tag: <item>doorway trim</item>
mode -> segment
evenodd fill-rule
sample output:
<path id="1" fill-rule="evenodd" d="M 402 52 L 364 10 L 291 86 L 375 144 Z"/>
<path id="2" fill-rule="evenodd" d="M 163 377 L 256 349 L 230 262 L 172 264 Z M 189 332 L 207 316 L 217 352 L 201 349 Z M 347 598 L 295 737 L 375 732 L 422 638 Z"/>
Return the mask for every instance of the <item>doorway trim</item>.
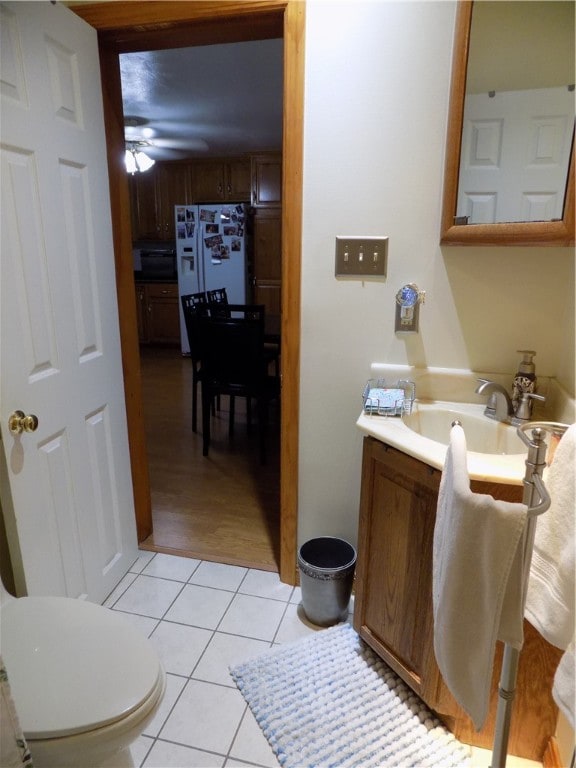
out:
<path id="1" fill-rule="evenodd" d="M 160 2 L 112 2 L 72 5 L 71 9 L 98 30 L 109 174 L 122 358 L 138 538 L 142 542 L 152 531 L 150 484 L 145 440 L 133 270 L 128 183 L 124 166 L 124 131 L 119 56 L 121 52 L 284 36 L 283 132 L 282 261 L 281 451 L 280 456 L 280 554 L 279 573 L 281 581 L 294 585 L 297 580 L 296 554 L 298 503 L 299 392 L 303 136 L 305 3 L 298 0 L 195 0 L 188 2 L 164 0 Z"/>

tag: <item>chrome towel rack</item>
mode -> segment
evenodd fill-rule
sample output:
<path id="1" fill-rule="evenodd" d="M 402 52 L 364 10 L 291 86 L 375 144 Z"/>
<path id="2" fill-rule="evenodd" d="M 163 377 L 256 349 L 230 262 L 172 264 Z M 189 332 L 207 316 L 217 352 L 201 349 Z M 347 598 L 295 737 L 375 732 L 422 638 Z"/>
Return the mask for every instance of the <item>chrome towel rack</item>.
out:
<path id="1" fill-rule="evenodd" d="M 524 541 L 523 601 L 522 610 L 523 615 L 527 591 L 537 518 L 549 509 L 551 502 L 550 496 L 541 477 L 547 464 L 548 447 L 545 438 L 547 432 L 557 440 L 567 431 L 568 425 L 556 422 L 529 422 L 516 428 L 518 435 L 528 448 L 528 454 L 525 462 L 526 468 L 523 484 L 523 502 L 527 507 L 528 517 Z M 515 696 L 520 651 L 505 643 L 499 687 L 498 700 L 492 755 L 491 768 L 505 768 L 513 703 Z"/>
<path id="2" fill-rule="evenodd" d="M 557 422 L 527 422 L 517 428 L 517 434 L 529 450 L 525 463 L 526 469 L 523 481 L 523 502 L 527 508 L 527 522 L 524 539 L 523 565 L 522 616 L 524 613 L 537 520 L 538 516 L 546 512 L 550 507 L 551 499 L 542 479 L 542 475 L 547 463 L 548 445 L 545 439 L 547 433 L 555 439 L 560 439 L 567 430 L 569 425 Z M 497 711 L 493 743 L 491 768 L 505 768 L 509 738 L 513 703 L 515 698 L 520 650 L 505 643 L 499 686 Z M 462 426 L 460 421 L 454 420 L 452 426 Z"/>

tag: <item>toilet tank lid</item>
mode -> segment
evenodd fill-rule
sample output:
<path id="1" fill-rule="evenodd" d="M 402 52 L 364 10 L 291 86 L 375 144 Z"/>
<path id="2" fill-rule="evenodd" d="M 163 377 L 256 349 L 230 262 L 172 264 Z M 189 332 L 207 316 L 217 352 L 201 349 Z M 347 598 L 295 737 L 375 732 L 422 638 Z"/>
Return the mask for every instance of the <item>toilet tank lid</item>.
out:
<path id="1" fill-rule="evenodd" d="M 24 734 L 28 739 L 57 738 L 87 731 L 113 723 L 135 711 L 154 691 L 162 674 L 159 658 L 151 641 L 130 624 L 127 618 L 111 610 L 95 604 L 70 598 L 44 597 L 27 597 L 13 600 L 2 606 L 0 626 L 0 649 L 6 668 L 13 698 Z"/>

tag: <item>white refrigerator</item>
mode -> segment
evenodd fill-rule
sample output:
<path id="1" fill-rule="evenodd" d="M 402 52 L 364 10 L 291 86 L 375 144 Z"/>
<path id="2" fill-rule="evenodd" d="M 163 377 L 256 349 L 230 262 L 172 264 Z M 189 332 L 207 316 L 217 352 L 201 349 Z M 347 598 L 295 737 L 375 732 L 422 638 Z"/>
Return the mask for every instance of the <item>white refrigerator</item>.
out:
<path id="1" fill-rule="evenodd" d="M 217 204 L 175 205 L 175 226 L 179 296 L 222 288 L 226 288 L 229 303 L 246 304 L 247 267 L 246 226 L 249 207 L 246 203 L 215 203 Z M 182 307 L 180 302 L 180 321 L 182 354 L 190 353 Z"/>

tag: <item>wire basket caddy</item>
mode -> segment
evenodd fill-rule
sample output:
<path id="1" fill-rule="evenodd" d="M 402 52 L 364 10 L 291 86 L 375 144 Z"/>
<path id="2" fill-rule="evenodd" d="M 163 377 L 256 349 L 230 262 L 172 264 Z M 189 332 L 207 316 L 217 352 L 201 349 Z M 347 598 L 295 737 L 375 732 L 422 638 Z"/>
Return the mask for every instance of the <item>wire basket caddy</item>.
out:
<path id="1" fill-rule="evenodd" d="M 364 412 L 370 415 L 393 417 L 411 413 L 415 397 L 415 383 L 407 379 L 401 379 L 393 384 L 387 384 L 385 379 L 379 378 L 377 379 L 369 379 L 366 384 L 362 395 Z"/>

